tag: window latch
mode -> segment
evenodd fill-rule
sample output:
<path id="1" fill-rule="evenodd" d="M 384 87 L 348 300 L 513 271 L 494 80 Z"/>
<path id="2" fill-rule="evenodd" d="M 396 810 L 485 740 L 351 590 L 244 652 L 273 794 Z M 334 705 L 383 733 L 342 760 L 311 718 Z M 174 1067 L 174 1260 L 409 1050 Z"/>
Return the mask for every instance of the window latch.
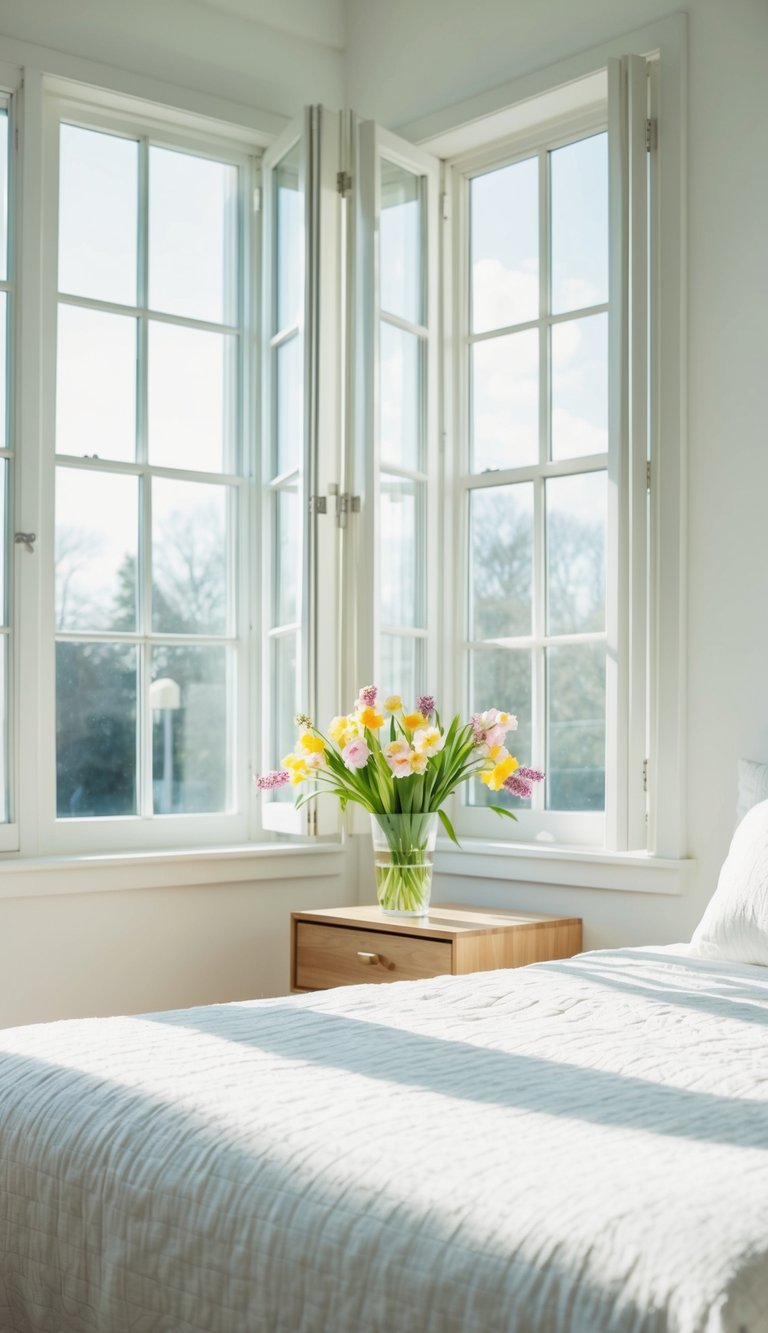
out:
<path id="1" fill-rule="evenodd" d="M 34 553 L 34 544 L 36 540 L 36 533 L 15 532 L 14 539 L 15 544 L 23 544 L 30 553 Z"/>

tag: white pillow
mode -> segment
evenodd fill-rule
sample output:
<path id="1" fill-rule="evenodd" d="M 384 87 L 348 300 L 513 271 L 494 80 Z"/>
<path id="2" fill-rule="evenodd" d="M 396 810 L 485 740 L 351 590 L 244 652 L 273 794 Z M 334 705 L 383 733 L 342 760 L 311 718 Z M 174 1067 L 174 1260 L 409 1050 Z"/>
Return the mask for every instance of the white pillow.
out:
<path id="1" fill-rule="evenodd" d="M 738 824 L 752 807 L 768 798 L 768 765 L 747 759 L 740 759 L 738 766 L 738 788 L 736 818 Z"/>
<path id="2" fill-rule="evenodd" d="M 716 890 L 691 940 L 691 951 L 701 957 L 768 966 L 768 799 L 755 806 L 747 813 L 734 834 L 728 855 L 723 865 Z"/>

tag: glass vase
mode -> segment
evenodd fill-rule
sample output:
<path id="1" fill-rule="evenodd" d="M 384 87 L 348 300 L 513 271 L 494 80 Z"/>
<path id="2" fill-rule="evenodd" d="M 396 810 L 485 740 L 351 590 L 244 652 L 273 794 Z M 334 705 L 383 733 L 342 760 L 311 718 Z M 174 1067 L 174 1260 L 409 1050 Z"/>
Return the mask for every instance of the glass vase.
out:
<path id="1" fill-rule="evenodd" d="M 439 816 L 436 812 L 423 813 L 371 815 L 375 876 L 378 903 L 384 914 L 403 917 L 416 917 L 426 915 L 429 909 L 435 843 Z"/>

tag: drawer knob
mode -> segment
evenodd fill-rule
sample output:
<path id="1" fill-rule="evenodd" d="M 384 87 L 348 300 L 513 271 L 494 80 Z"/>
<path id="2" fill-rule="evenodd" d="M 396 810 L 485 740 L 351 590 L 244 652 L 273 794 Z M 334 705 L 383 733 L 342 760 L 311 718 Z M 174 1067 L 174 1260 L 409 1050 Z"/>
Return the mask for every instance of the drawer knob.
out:
<path id="1" fill-rule="evenodd" d="M 376 965 L 379 961 L 379 955 L 373 952 L 357 951 L 357 956 L 360 961 L 368 965 Z"/>

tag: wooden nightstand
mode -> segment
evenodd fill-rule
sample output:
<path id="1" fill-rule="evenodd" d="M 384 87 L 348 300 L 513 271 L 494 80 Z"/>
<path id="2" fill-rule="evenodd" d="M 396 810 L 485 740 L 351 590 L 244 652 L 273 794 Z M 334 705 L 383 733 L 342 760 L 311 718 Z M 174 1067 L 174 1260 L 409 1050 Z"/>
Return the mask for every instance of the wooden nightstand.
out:
<path id="1" fill-rule="evenodd" d="M 522 914 L 469 906 L 434 904 L 426 917 L 411 919 L 384 916 L 375 905 L 295 912 L 291 916 L 291 990 L 301 992 L 352 984 L 417 979 L 509 967 L 573 956 L 581 950 L 582 919 Z"/>

